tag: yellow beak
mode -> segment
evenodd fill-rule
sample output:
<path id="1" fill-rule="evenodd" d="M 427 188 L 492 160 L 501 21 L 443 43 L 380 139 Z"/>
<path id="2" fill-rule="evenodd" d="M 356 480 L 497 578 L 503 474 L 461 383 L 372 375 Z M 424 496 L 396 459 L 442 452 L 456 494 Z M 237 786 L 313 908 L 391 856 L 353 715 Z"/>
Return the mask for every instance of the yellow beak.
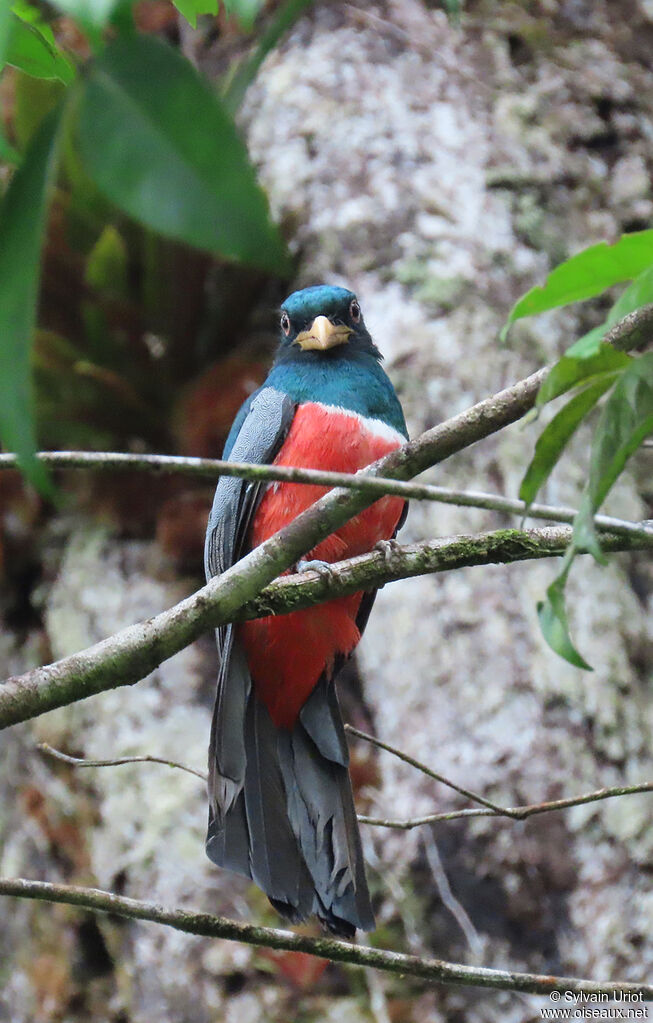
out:
<path id="1" fill-rule="evenodd" d="M 349 335 L 353 332 L 351 328 L 341 324 L 335 325 L 324 315 L 320 315 L 314 320 L 309 329 L 299 333 L 295 341 L 303 350 L 325 350 L 347 342 Z"/>

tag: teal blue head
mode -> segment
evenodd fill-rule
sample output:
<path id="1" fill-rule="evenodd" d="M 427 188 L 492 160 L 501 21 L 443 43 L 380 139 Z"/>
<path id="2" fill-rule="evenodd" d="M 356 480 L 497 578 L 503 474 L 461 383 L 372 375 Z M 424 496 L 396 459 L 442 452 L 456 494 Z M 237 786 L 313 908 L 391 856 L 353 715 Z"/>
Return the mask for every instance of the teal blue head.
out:
<path id="1" fill-rule="evenodd" d="M 373 355 L 377 359 L 382 358 L 366 328 L 360 306 L 354 293 L 344 288 L 328 285 L 320 285 L 293 292 L 281 306 L 280 329 L 281 346 L 278 359 L 339 359 L 363 352 Z"/>

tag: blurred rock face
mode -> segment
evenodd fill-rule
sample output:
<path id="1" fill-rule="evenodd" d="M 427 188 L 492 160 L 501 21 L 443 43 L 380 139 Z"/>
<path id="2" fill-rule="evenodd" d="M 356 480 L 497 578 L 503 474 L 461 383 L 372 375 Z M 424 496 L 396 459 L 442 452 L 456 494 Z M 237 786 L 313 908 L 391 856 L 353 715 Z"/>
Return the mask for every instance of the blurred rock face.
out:
<path id="1" fill-rule="evenodd" d="M 272 203 L 300 258 L 299 286 L 327 280 L 353 288 L 399 391 L 413 435 L 541 366 L 592 324 L 591 311 L 564 311 L 516 328 L 503 348 L 496 335 L 514 298 L 575 249 L 647 225 L 652 215 L 653 77 L 644 57 L 653 33 L 650 4 L 633 2 L 508 5 L 469 2 L 462 33 L 419 0 L 392 0 L 374 5 L 321 5 L 268 60 L 248 96 L 242 124 Z M 540 641 L 534 608 L 555 571 L 549 563 L 478 569 L 397 584 L 380 593 L 358 659 L 365 701 L 378 734 L 454 780 L 509 806 L 651 777 L 651 572 L 636 559 L 620 556 L 605 570 L 579 563 L 569 594 L 575 638 L 596 671 L 582 674 L 556 658 Z M 420 953 L 511 968 L 633 979 L 650 973 L 651 862 L 650 799 L 637 796 L 516 823 L 481 820 L 442 824 L 431 833 L 364 830 L 385 942 Z M 1 772 L 0 863 L 4 872 L 109 885 L 136 896 L 265 918 L 264 902 L 240 880 L 213 870 L 203 857 L 204 800 L 201 782 L 161 767 L 126 767 L 83 775 L 62 771 L 32 754 L 36 736 L 93 757 L 151 752 L 203 765 L 209 723 L 211 655 L 191 649 L 133 689 L 112 692 L 8 734 Z M 366 994 L 347 995 L 329 970 L 313 987 L 264 981 L 251 951 L 98 919 L 97 932 L 80 934 L 78 914 L 20 906 L 0 936 L 0 957 L 16 964 L 0 998 L 0 1020 L 56 1019 L 68 1003 L 66 1019 L 287 1020 L 301 1008 L 307 1018 L 365 1018 Z M 46 628 L 56 657 L 175 602 L 180 586 L 158 578 L 150 545 L 120 544 L 86 526 L 72 536 L 47 599 Z M 484 992 L 430 990 L 385 980 L 387 1009 L 393 1020 L 527 1021 L 540 1001 Z M 440 484 L 516 493 L 538 428 L 515 427 L 440 466 L 431 476 Z M 372 806 L 385 816 L 402 818 L 463 805 L 459 797 L 382 754 Z M 502 516 L 437 505 L 413 507 L 402 536 L 408 540 L 506 525 Z M 550 482 L 545 497 L 552 503 L 574 503 L 587 471 L 586 435 Z M 642 455 L 611 500 L 611 512 L 642 519 L 648 476 Z M 458 905 L 457 917 L 449 910 L 445 878 Z M 4 639 L 10 669 L 19 657 Z"/>

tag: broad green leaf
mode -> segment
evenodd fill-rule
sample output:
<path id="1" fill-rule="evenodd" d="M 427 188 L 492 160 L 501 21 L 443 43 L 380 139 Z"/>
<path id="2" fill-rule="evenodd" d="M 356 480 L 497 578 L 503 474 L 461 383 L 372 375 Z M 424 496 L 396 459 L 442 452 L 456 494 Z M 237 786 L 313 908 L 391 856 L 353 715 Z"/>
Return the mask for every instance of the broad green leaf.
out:
<path id="1" fill-rule="evenodd" d="M 633 360 L 625 353 L 617 351 L 607 344 L 602 344 L 596 353 L 586 356 L 572 355 L 568 352 L 551 368 L 538 393 L 536 406 L 540 407 L 593 377 L 605 374 L 616 374 L 626 367 Z"/>
<path id="2" fill-rule="evenodd" d="M 205 14 L 216 15 L 218 12 L 218 0 L 173 0 L 174 6 L 190 24 L 195 29 L 197 25 L 197 17 Z"/>
<path id="3" fill-rule="evenodd" d="M 265 196 L 258 186 L 244 146 L 232 122 L 204 80 L 200 78 L 190 64 L 173 49 L 151 37 L 133 36 L 114 41 L 90 68 L 84 84 L 79 113 L 79 141 L 82 158 L 91 177 L 106 196 L 131 216 L 162 234 L 206 250 L 276 273 L 288 269 L 288 259 L 282 239 L 270 221 Z"/>
<path id="4" fill-rule="evenodd" d="M 504 338 L 510 325 L 518 319 L 595 296 L 615 284 L 635 278 L 653 264 L 653 229 L 624 235 L 613 246 L 603 242 L 585 249 L 554 269 L 548 277 L 544 285 L 533 288 L 516 303 L 510 313 L 502 334 Z"/>
<path id="5" fill-rule="evenodd" d="M 571 399 L 556 415 L 542 432 L 536 443 L 534 455 L 522 481 L 518 497 L 528 505 L 532 503 L 558 461 L 562 452 L 584 418 L 614 381 L 614 375 L 603 374 L 599 380 L 593 383 Z"/>
<path id="6" fill-rule="evenodd" d="M 631 361 L 621 375 L 603 410 L 594 439 L 590 467 L 589 489 L 594 512 L 598 510 L 631 455 L 653 431 L 653 352 L 649 352 Z"/>
<path id="7" fill-rule="evenodd" d="M 247 89 L 255 77 L 259 69 L 269 52 L 276 47 L 282 37 L 292 26 L 313 0 L 288 0 L 276 11 L 253 53 L 241 63 L 226 83 L 223 93 L 223 102 L 227 110 L 233 115 L 239 109 Z"/>
<path id="8" fill-rule="evenodd" d="M 48 186 L 53 176 L 56 163 L 57 135 L 61 113 L 59 109 L 49 115 L 38 131 L 21 165 L 15 173 L 0 207 L 0 437 L 7 450 L 16 452 L 21 467 L 34 484 L 44 491 L 50 490 L 49 478 L 44 469 L 33 457 L 36 448 L 30 368 L 30 348 L 35 326 L 40 270 L 40 252 L 45 228 Z"/>
<path id="9" fill-rule="evenodd" d="M 565 605 L 564 589 L 568 572 L 568 568 L 547 588 L 547 599 L 543 602 L 538 603 L 537 610 L 541 629 L 546 642 L 557 654 L 576 667 L 589 671 L 593 670 L 578 651 L 571 640 Z"/>
<path id="10" fill-rule="evenodd" d="M 41 32 L 37 27 L 12 14 L 9 36 L 5 55 L 6 63 L 36 78 L 61 80 L 64 84 L 70 83 L 74 77 L 74 69 L 65 56 Z"/>

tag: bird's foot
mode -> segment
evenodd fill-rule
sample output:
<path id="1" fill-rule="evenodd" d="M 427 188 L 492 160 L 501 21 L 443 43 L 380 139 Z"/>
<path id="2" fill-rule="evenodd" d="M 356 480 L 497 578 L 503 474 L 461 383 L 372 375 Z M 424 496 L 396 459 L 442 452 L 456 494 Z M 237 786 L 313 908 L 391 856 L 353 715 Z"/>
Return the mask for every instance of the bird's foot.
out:
<path id="1" fill-rule="evenodd" d="M 330 563 L 320 560 L 298 561 L 296 567 L 298 573 L 301 574 L 312 571 L 316 572 L 323 580 L 330 581 L 333 579 L 333 569 Z"/>
<path id="2" fill-rule="evenodd" d="M 394 557 L 400 549 L 400 545 L 396 539 L 390 539 L 386 540 L 380 540 L 375 544 L 374 549 L 380 551 L 383 556 L 385 564 L 390 569 L 394 567 L 393 564 Z"/>

